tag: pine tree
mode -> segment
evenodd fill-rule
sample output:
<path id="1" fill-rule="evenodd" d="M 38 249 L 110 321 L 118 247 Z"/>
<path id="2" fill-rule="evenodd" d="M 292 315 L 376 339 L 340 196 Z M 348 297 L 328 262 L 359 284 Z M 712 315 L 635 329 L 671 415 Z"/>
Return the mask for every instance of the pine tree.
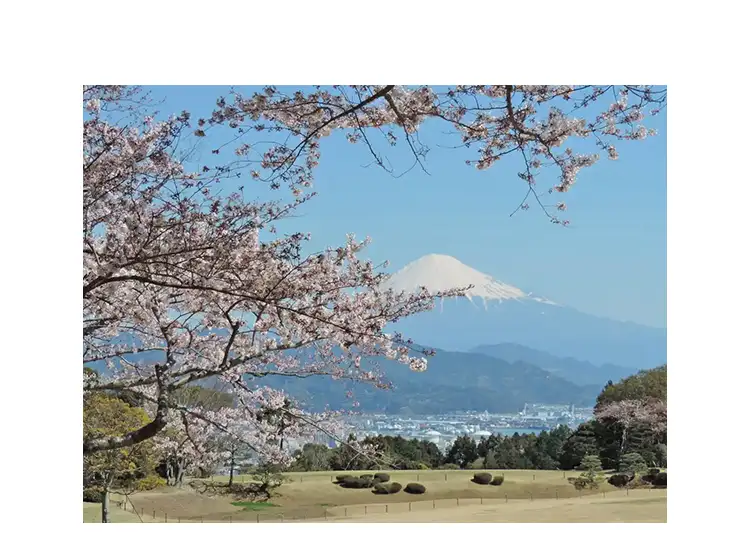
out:
<path id="1" fill-rule="evenodd" d="M 630 475 L 634 475 L 641 474 L 647 471 L 648 467 L 643 457 L 638 453 L 628 453 L 623 455 L 620 461 L 618 470 L 623 473 L 626 473 Z"/>
<path id="2" fill-rule="evenodd" d="M 578 479 L 583 482 L 584 487 L 595 489 L 599 487 L 604 478 L 602 471 L 601 461 L 597 455 L 586 455 L 582 461 L 580 467 L 584 472 Z"/>
<path id="3" fill-rule="evenodd" d="M 563 470 L 571 470 L 577 468 L 585 456 L 598 454 L 597 440 L 592 421 L 579 426 L 569 437 L 562 446 L 559 460 L 560 466 Z"/>

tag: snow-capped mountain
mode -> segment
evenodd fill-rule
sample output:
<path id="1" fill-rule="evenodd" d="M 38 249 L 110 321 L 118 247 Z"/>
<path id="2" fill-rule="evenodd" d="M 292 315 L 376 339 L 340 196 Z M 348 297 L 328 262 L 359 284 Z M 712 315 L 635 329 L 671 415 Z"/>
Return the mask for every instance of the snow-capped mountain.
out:
<path id="1" fill-rule="evenodd" d="M 432 254 L 419 258 L 391 276 L 384 286 L 399 291 L 415 291 L 423 286 L 433 292 L 472 285 L 464 297 L 445 298 L 437 303 L 433 311 L 404 319 L 396 325 L 398 331 L 419 343 L 448 350 L 467 351 L 480 345 L 501 343 L 505 342 L 525 345 L 561 356 L 590 361 L 597 364 L 610 363 L 637 368 L 652 367 L 666 362 L 666 329 L 660 329 L 588 315 L 497 280 L 462 263 L 451 256 Z"/>
<path id="2" fill-rule="evenodd" d="M 386 285 L 397 291 L 414 291 L 423 286 L 427 287 L 432 292 L 473 285 L 466 293 L 469 298 L 477 297 L 483 300 L 497 300 L 520 299 L 527 297 L 525 293 L 513 286 L 496 281 L 490 276 L 470 268 L 451 256 L 435 254 L 431 254 L 422 257 L 410 263 L 390 278 Z"/>

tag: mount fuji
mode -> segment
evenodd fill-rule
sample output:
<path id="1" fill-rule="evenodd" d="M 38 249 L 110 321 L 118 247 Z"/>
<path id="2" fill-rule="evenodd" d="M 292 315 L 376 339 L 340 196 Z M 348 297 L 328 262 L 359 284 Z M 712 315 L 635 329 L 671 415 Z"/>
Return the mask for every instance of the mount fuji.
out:
<path id="1" fill-rule="evenodd" d="M 445 298 L 436 302 L 434 310 L 400 320 L 396 330 L 420 344 L 452 351 L 468 351 L 484 345 L 507 343 L 523 345 L 559 356 L 588 361 L 598 365 L 609 364 L 635 368 L 653 367 L 666 363 L 666 330 L 589 315 L 499 281 L 462 263 L 451 256 L 431 254 L 412 262 L 391 276 L 383 286 L 399 291 L 413 292 L 422 287 L 435 291 L 472 286 L 464 296 Z"/>

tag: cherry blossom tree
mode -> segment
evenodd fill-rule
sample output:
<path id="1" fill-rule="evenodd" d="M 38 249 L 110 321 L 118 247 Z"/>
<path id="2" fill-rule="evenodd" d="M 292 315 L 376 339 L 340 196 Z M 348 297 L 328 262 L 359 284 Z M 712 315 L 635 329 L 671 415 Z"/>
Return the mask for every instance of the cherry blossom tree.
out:
<path id="1" fill-rule="evenodd" d="M 629 433 L 634 426 L 642 424 L 647 425 L 657 434 L 664 433 L 667 427 L 667 403 L 661 400 L 629 399 L 618 401 L 613 401 L 602 406 L 595 411 L 596 419 L 601 420 L 610 420 L 616 422 L 620 427 L 622 431 L 620 449 L 620 453 L 624 452 L 625 447 Z"/>
<path id="2" fill-rule="evenodd" d="M 273 462 L 288 460 L 274 418 L 294 418 L 284 427 L 289 438 L 313 429 L 334 431 L 332 413 L 312 415 L 297 408 L 283 393 L 254 385 L 268 375 L 301 376 L 326 375 L 388 386 L 368 358 L 381 357 L 397 360 L 415 370 L 425 370 L 428 351 L 415 350 L 408 338 L 383 332 L 387 324 L 431 308 L 435 298 L 462 294 L 461 289 L 437 293 L 397 293 L 383 288 L 384 267 L 358 257 L 367 244 L 350 234 L 342 245 L 319 252 L 305 251 L 308 234 L 277 235 L 276 225 L 313 197 L 313 173 L 320 160 L 322 138 L 340 130 L 354 144 L 362 144 L 380 167 L 394 173 L 377 144 L 406 145 L 416 165 L 424 167 L 427 148 L 419 140 L 418 129 L 427 118 L 443 123 L 458 134 L 458 145 L 477 150 L 468 163 L 485 170 L 506 157 L 516 156 L 527 193 L 519 208 L 527 208 L 531 196 L 555 223 L 567 223 L 555 214 L 565 208 L 563 203 L 546 204 L 536 182 L 544 168 L 556 169 L 558 178 L 545 192 L 562 194 L 572 187 L 580 170 L 595 164 L 599 151 L 616 160 L 615 141 L 643 139 L 650 134 L 642 122 L 666 104 L 666 91 L 648 86 L 461 86 L 442 88 L 394 86 L 334 86 L 290 93 L 270 86 L 248 97 L 235 90 L 219 100 L 212 114 L 194 120 L 187 112 L 161 119 L 139 88 L 119 86 L 85 86 L 83 92 L 83 365 L 105 362 L 113 374 L 108 378 L 84 378 L 84 392 L 125 391 L 138 392 L 148 404 L 151 422 L 124 435 L 84 439 L 84 454 L 131 446 L 164 433 L 183 435 L 163 443 L 169 453 L 177 440 L 181 449 L 204 449 L 215 431 L 242 441 Z M 223 382 L 237 405 L 216 410 L 180 404 L 174 395 L 182 388 L 213 378 Z M 593 153 L 581 154 L 564 145 L 571 138 L 588 139 Z M 276 198 L 270 201 L 251 181 L 269 185 Z M 209 142 L 212 156 L 203 158 L 201 149 Z"/>

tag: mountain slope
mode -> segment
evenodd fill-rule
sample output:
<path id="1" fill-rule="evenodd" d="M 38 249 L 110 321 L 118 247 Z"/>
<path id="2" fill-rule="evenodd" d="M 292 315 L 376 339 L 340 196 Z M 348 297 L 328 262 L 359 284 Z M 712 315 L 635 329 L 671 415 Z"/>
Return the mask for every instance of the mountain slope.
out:
<path id="1" fill-rule="evenodd" d="M 482 345 L 472 349 L 473 353 L 485 354 L 509 362 L 525 362 L 536 366 L 564 379 L 580 385 L 593 384 L 604 385 L 610 380 L 615 382 L 634 373 L 635 369 L 608 364 L 597 366 L 589 362 L 577 360 L 573 358 L 564 358 L 517 344 L 502 343 L 494 345 Z"/>
<path id="2" fill-rule="evenodd" d="M 578 385 L 533 365 L 522 362 L 512 363 L 479 353 L 466 353 L 437 350 L 435 356 L 429 358 L 427 372 L 413 372 L 405 365 L 391 360 L 375 359 L 374 364 L 394 386 L 391 390 L 379 389 L 368 384 L 334 379 L 329 376 L 315 376 L 304 378 L 269 375 L 261 379 L 247 378 L 248 384 L 283 389 L 310 411 L 321 411 L 327 409 L 349 409 L 353 404 L 346 392 L 352 391 L 361 411 L 393 413 L 433 414 L 470 410 L 486 410 L 490 412 L 515 412 L 523 408 L 524 403 L 572 404 L 591 407 L 604 384 Z M 142 363 L 154 363 L 165 358 L 160 351 L 138 353 L 132 360 Z M 107 376 L 104 362 L 89 364 L 95 369 Z M 211 387 L 216 383 L 216 379 L 209 379 L 203 385 Z"/>
<path id="3" fill-rule="evenodd" d="M 391 276 L 385 285 L 398 291 L 414 291 L 423 285 L 432 291 L 475 285 L 464 297 L 445 298 L 437 303 L 433 311 L 406 318 L 398 323 L 398 331 L 423 344 L 456 351 L 466 351 L 479 345 L 512 343 L 530 347 L 557 355 L 566 356 L 600 365 L 607 363 L 620 365 L 634 370 L 658 365 L 666 361 L 666 330 L 592 316 L 525 292 L 515 287 L 498 281 L 465 265 L 452 257 L 441 255 L 429 255 L 413 262 Z"/>
<path id="4" fill-rule="evenodd" d="M 579 386 L 532 365 L 520 362 L 513 364 L 481 354 L 437 351 L 436 355 L 429 359 L 428 371 L 420 373 L 413 372 L 401 364 L 386 360 L 379 361 L 382 370 L 394 386 L 392 390 L 382 390 L 363 384 L 333 380 L 327 377 L 297 378 L 267 377 L 262 383 L 286 391 L 312 410 L 321 410 L 327 405 L 333 408 L 348 408 L 352 403 L 345 395 L 348 390 L 353 390 L 361 411 L 395 413 L 406 411 L 416 414 L 431 414 L 462 410 L 486 410 L 490 412 L 515 412 L 529 402 L 572 404 L 591 407 L 601 389 L 601 385 Z"/>

